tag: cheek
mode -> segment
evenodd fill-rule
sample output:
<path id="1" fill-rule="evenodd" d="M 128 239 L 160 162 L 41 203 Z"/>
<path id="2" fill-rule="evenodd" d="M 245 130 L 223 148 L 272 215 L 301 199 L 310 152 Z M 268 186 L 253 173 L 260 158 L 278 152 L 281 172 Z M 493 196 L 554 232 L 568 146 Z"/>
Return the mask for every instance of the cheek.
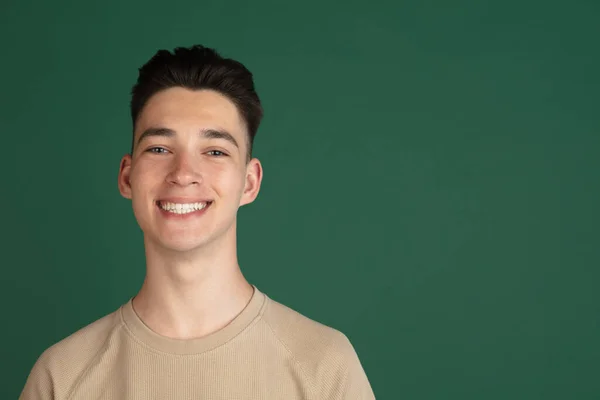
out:
<path id="1" fill-rule="evenodd" d="M 137 197 L 142 197 L 148 194 L 148 193 L 156 184 L 159 178 L 157 174 L 160 170 L 150 165 L 137 165 L 133 171 L 132 169 L 131 180 L 131 184 L 133 192 L 139 196 Z"/>
<path id="2" fill-rule="evenodd" d="M 245 178 L 242 172 L 237 169 L 232 168 L 230 169 L 221 169 L 213 175 L 214 179 L 213 181 L 217 190 L 221 192 L 220 196 L 239 197 L 243 191 L 245 183 Z"/>

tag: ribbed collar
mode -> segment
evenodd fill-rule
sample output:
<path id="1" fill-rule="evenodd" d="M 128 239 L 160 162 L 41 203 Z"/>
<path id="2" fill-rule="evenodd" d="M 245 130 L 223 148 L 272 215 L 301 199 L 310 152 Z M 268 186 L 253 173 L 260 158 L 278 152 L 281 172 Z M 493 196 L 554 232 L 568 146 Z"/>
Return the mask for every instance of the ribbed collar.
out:
<path id="1" fill-rule="evenodd" d="M 123 321 L 128 329 L 136 338 L 152 348 L 162 352 L 181 355 L 186 354 L 198 354 L 212 349 L 224 344 L 232 339 L 240 333 L 258 317 L 262 314 L 267 298 L 263 293 L 258 290 L 253 284 L 254 292 L 249 302 L 243 310 L 227 325 L 223 328 L 213 333 L 203 337 L 194 339 L 175 339 L 163 336 L 151 330 L 140 318 L 135 311 L 132 305 L 132 297 L 120 308 Z"/>

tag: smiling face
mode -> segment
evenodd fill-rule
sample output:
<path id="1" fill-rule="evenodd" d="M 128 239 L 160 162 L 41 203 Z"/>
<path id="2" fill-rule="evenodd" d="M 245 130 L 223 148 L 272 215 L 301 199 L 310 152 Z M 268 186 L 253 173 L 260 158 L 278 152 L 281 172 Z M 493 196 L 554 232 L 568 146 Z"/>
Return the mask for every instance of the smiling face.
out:
<path id="1" fill-rule="evenodd" d="M 226 238 L 235 243 L 235 224 L 237 211 L 240 206 L 252 202 L 258 194 L 262 177 L 262 167 L 257 159 L 247 160 L 247 136 L 246 125 L 234 103 L 220 93 L 209 90 L 192 91 L 178 86 L 161 91 L 150 98 L 138 118 L 134 135 L 134 150 L 132 155 L 125 155 L 122 160 L 119 175 L 119 190 L 124 197 L 132 200 L 133 211 L 146 239 L 163 248 L 179 251 L 189 251 Z"/>

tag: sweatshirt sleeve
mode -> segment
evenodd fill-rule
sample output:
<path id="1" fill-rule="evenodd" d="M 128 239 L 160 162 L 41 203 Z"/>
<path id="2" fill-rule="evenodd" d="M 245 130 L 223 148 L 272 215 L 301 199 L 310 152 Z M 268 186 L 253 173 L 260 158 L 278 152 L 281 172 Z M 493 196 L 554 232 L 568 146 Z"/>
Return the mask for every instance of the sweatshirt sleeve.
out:
<path id="1" fill-rule="evenodd" d="M 328 353 L 327 359 L 329 366 L 329 371 L 325 374 L 326 378 L 322 380 L 320 384 L 319 399 L 334 400 L 375 400 L 375 396 L 365 371 L 353 346 L 347 337 L 343 334 L 340 334 L 335 344 Z"/>
<path id="2" fill-rule="evenodd" d="M 351 347 L 349 352 L 348 369 L 345 375 L 343 387 L 344 387 L 344 393 L 341 399 L 346 400 L 375 400 L 375 397 L 372 388 L 365 372 L 353 347 Z"/>
<path id="3" fill-rule="evenodd" d="M 38 359 L 31 370 L 26 380 L 26 382 L 19 397 L 19 400 L 56 400 L 54 394 L 53 383 L 47 363 L 46 364 L 47 353 L 43 353 Z"/>

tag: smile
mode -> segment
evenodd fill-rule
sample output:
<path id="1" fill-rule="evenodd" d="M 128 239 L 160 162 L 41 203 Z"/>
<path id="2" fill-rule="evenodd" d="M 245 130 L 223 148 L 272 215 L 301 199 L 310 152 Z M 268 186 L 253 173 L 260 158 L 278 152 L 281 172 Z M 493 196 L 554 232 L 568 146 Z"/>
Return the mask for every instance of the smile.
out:
<path id="1" fill-rule="evenodd" d="M 207 202 L 185 203 L 175 203 L 158 201 L 157 204 L 161 209 L 171 213 L 178 214 L 186 214 L 202 210 L 209 206 L 213 202 Z"/>

